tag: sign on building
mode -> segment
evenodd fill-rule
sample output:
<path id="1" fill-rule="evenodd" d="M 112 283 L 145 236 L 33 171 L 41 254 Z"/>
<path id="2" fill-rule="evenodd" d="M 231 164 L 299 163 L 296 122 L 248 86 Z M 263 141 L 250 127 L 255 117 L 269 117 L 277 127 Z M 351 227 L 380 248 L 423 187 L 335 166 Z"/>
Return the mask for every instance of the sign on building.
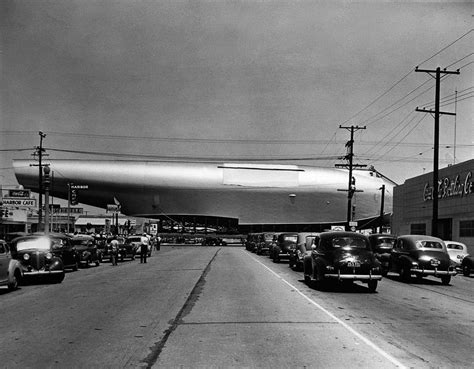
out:
<path id="1" fill-rule="evenodd" d="M 28 188 L 27 190 L 23 189 L 11 189 L 9 190 L 8 191 L 8 197 L 13 198 L 30 198 L 31 191 Z"/>
<path id="2" fill-rule="evenodd" d="M 11 198 L 4 197 L 3 200 L 3 206 L 11 207 L 26 208 L 32 208 L 36 207 L 36 199 Z"/>

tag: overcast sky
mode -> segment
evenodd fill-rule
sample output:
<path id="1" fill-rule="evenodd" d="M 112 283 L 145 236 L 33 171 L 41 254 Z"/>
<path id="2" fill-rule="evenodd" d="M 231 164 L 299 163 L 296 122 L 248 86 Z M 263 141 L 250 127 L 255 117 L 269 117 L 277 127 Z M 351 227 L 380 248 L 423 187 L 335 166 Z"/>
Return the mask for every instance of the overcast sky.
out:
<path id="1" fill-rule="evenodd" d="M 330 167 L 342 162 L 334 158 L 343 155 L 350 132 L 338 126 L 367 126 L 356 133 L 355 162 L 370 165 L 398 183 L 432 169 L 433 116 L 415 111 L 416 106 L 434 108 L 434 80 L 428 74 L 414 72 L 415 65 L 425 69 L 446 68 L 453 70 L 461 67 L 461 75 L 450 75 L 441 81 L 441 96 L 447 98 L 443 111 L 457 112 L 457 117 L 443 116 L 441 120 L 441 168 L 453 162 L 455 141 L 457 162 L 474 158 L 473 114 L 474 110 L 473 2 L 456 3 L 452 1 L 407 3 L 398 1 L 227 1 L 49 0 L 11 1 L 3 0 L 0 5 L 1 23 L 1 159 L 0 179 L 5 187 L 16 183 L 11 166 L 11 158 L 30 158 L 33 147 L 39 144 L 39 129 L 47 134 L 44 142 L 51 159 L 69 158 L 124 159 L 129 155 L 134 159 L 179 158 L 185 160 L 199 158 L 229 161 L 244 159 Z M 455 90 L 459 91 L 456 106 L 454 98 Z"/>

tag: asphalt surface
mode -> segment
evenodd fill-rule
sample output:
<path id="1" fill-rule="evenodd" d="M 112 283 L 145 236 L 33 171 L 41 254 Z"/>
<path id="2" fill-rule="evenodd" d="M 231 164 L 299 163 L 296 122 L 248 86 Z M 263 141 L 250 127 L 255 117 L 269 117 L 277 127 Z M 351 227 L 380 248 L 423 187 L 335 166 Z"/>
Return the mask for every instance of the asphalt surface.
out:
<path id="1" fill-rule="evenodd" d="M 402 367 L 425 368 L 471 368 L 474 362 L 474 279 L 456 275 L 449 286 L 443 286 L 436 278 L 428 278 L 407 284 L 390 275 L 381 281 L 375 294 L 370 293 L 365 285 L 356 283 L 351 287 L 338 286 L 322 291 L 310 288 L 304 283 L 302 273 L 293 271 L 284 263 L 275 264 L 268 258 L 250 253 L 242 247 L 164 246 L 143 264 L 136 260 L 112 266 L 108 263 L 69 273 L 61 284 L 28 284 L 13 292 L 0 287 L 0 368 L 237 368 L 389 368 Z"/>

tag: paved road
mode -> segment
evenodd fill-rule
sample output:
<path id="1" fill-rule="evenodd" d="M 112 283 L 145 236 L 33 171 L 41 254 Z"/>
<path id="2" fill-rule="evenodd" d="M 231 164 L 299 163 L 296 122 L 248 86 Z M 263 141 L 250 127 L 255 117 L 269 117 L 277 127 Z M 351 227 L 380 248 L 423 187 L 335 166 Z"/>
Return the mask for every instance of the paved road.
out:
<path id="1" fill-rule="evenodd" d="M 116 267 L 107 264 L 67 274 L 65 281 L 58 285 L 27 285 L 12 293 L 0 288 L 0 368 L 91 368 L 150 367 L 215 368 L 241 367 L 276 368 L 314 367 L 335 368 L 351 367 L 376 368 L 404 367 L 425 368 L 434 367 L 451 368 L 472 367 L 474 352 L 472 345 L 474 338 L 474 278 L 454 277 L 450 286 L 443 286 L 434 279 L 426 279 L 421 283 L 403 284 L 394 277 L 384 278 L 375 294 L 370 294 L 364 285 L 355 284 L 353 288 L 320 291 L 309 288 L 303 282 L 301 273 L 294 272 L 284 264 L 274 264 L 268 258 L 249 253 L 242 248 L 228 247 L 165 247 L 142 265 L 137 261 L 123 263 Z"/>

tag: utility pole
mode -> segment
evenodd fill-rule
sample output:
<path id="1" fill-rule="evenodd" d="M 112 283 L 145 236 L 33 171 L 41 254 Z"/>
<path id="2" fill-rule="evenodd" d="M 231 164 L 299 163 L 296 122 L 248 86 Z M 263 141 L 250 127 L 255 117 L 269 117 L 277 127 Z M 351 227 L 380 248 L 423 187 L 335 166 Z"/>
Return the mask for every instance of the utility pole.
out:
<path id="1" fill-rule="evenodd" d="M 366 165 L 356 164 L 353 163 L 353 158 L 354 154 L 353 152 L 354 136 L 354 132 L 358 130 L 366 129 L 366 125 L 362 127 L 356 126 L 345 127 L 340 125 L 339 128 L 342 129 L 348 129 L 351 133 L 351 137 L 349 141 L 345 145 L 347 149 L 347 155 L 341 159 L 349 160 L 347 164 L 336 164 L 335 166 L 339 168 L 349 168 L 349 173 L 348 186 L 347 190 L 339 189 L 337 191 L 347 191 L 348 193 L 347 221 L 348 223 L 352 221 L 352 197 L 355 192 L 362 192 L 356 190 L 355 183 L 355 179 L 352 174 L 353 172 L 353 168 L 359 168 L 366 167 Z"/>
<path id="2" fill-rule="evenodd" d="M 460 74 L 459 69 L 455 71 L 447 71 L 445 68 L 442 72 L 440 66 L 435 70 L 418 69 L 416 66 L 415 71 L 418 72 L 424 72 L 429 74 L 436 80 L 435 95 L 435 110 L 422 109 L 416 108 L 416 112 L 434 113 L 434 147 L 433 170 L 433 195 L 432 218 L 431 236 L 438 237 L 438 188 L 439 156 L 439 118 L 441 114 L 450 115 L 455 115 L 455 113 L 443 112 L 440 111 L 440 86 L 441 74 Z"/>
<path id="3" fill-rule="evenodd" d="M 40 229 L 43 222 L 42 212 L 43 204 L 42 198 L 43 188 L 43 168 L 42 159 L 44 150 L 42 144 L 43 146 L 43 139 L 47 136 L 41 131 L 39 131 L 40 141 L 40 145 L 36 147 L 36 152 L 32 155 L 34 156 L 38 155 L 38 164 L 30 164 L 30 166 L 38 166 L 39 171 L 38 190 L 39 195 L 38 208 L 38 226 Z"/>

